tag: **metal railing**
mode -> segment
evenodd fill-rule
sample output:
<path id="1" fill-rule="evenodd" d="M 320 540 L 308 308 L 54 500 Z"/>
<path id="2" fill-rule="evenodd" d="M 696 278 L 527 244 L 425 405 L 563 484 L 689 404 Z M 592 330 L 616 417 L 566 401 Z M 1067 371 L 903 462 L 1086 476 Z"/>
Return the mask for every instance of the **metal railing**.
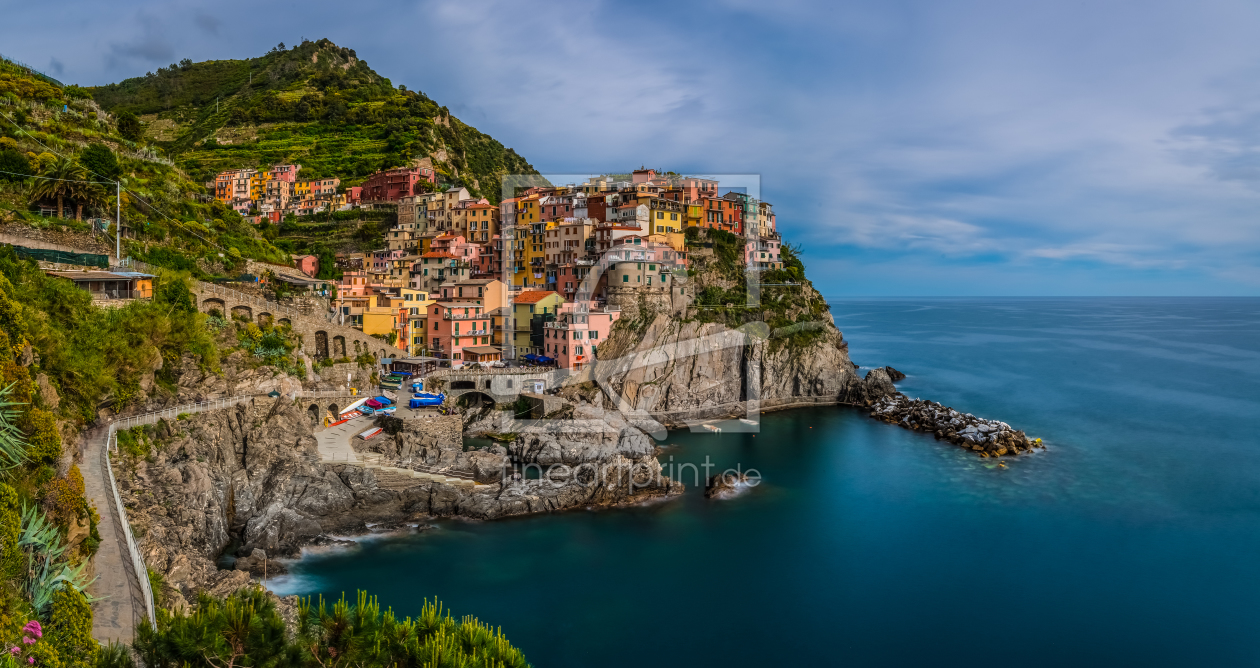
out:
<path id="1" fill-rule="evenodd" d="M 132 532 L 113 471 L 110 451 L 117 451 L 117 438 L 116 433 L 119 428 L 130 428 L 135 426 L 154 423 L 161 419 L 178 419 L 179 415 L 196 413 L 228 407 L 253 399 L 253 396 L 240 396 L 230 398 L 184 405 L 162 410 L 116 420 L 110 423 L 104 456 L 106 472 L 126 541 L 128 553 L 144 598 L 148 620 L 151 625 L 156 626 L 155 615 L 155 602 L 148 575 L 148 570 Z"/>

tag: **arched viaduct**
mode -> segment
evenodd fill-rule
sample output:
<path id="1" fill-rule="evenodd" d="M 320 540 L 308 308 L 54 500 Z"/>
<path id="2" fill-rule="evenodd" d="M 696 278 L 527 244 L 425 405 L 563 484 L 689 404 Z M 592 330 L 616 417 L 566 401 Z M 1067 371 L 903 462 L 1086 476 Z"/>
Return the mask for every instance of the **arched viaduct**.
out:
<path id="1" fill-rule="evenodd" d="M 370 336 L 357 329 L 339 324 L 318 315 L 306 315 L 277 303 L 258 299 L 240 292 L 204 282 L 197 282 L 193 289 L 199 310 L 206 312 L 218 309 L 225 317 L 242 316 L 252 322 L 280 324 L 287 323 L 301 338 L 303 352 L 316 359 L 349 357 L 353 358 L 366 352 L 378 359 L 408 356 L 407 351 Z"/>

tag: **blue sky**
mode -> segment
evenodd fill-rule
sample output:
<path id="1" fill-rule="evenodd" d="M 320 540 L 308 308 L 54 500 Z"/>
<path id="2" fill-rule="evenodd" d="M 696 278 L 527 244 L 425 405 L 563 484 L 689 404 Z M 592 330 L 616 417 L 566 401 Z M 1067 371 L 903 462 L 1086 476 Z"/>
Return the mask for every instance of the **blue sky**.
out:
<path id="1" fill-rule="evenodd" d="M 325 37 L 352 49 L 392 82 L 423 91 L 467 121 L 514 148 L 545 173 L 587 173 L 650 166 L 688 172 L 761 174 L 764 198 L 775 204 L 784 236 L 803 247 L 810 275 L 827 295 L 1258 295 L 1260 287 L 1260 2 L 886 0 L 867 2 L 562 2 L 543 5 L 462 0 L 268 3 L 67 0 L 5 7 L 0 52 L 83 85 L 112 82 L 178 61 L 258 56 L 276 44 Z"/>

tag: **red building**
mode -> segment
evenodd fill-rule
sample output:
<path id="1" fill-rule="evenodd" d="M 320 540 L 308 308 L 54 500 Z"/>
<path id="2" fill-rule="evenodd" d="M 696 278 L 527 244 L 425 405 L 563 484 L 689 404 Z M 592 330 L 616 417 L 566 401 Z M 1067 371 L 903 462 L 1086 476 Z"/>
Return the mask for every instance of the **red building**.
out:
<path id="1" fill-rule="evenodd" d="M 430 168 L 399 168 L 377 172 L 371 175 L 364 181 L 360 195 L 361 200 L 376 201 L 394 201 L 417 194 L 414 186 L 420 181 L 426 181 L 430 183 L 436 183 L 436 172 Z"/>

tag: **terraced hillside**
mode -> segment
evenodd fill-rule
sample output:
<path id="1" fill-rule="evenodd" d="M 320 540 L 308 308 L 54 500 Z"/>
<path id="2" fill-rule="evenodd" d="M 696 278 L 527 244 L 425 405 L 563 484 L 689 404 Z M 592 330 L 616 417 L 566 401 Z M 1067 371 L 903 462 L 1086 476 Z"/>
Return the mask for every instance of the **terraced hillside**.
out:
<path id="1" fill-rule="evenodd" d="M 286 49 L 281 45 L 259 58 L 194 63 L 186 60 L 141 77 L 90 89 L 95 100 L 112 113 L 132 113 L 140 116 L 147 139 L 164 148 L 192 177 L 206 181 L 220 170 L 292 162 L 302 164 L 302 178 L 338 177 L 348 186 L 377 170 L 429 161 L 445 184 L 464 185 L 477 194 L 498 201 L 500 176 L 509 173 L 536 173 L 531 165 L 511 149 L 459 120 L 423 93 L 395 86 L 357 57 L 355 51 L 323 39 Z"/>

